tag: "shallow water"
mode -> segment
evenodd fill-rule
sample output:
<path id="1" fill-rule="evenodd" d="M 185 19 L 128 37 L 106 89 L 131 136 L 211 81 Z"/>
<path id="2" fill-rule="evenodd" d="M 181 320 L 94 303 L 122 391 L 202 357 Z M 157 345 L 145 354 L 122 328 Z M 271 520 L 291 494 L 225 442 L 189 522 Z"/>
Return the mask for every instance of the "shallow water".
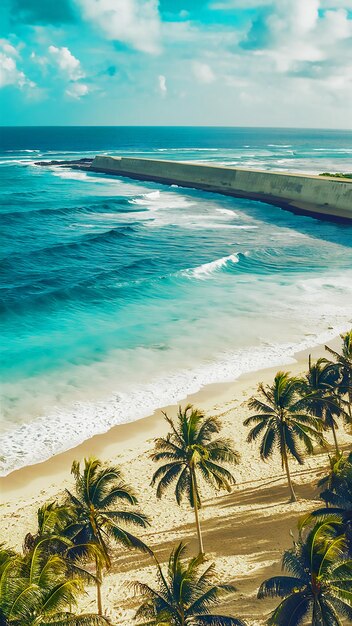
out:
<path id="1" fill-rule="evenodd" d="M 95 174 L 34 166 L 34 160 L 85 157 L 100 152 L 227 163 L 273 169 L 351 171 L 352 133 L 233 129 L 109 129 L 22 129 L 2 129 L 0 147 L 1 223 L 1 276 L 0 309 L 3 347 L 0 373 L 2 382 L 1 449 L 7 452 L 3 472 L 44 459 L 114 425 L 149 414 L 154 408 L 176 401 L 207 383 L 234 379 L 243 372 L 288 362 L 294 352 L 334 336 L 352 323 L 352 227 L 294 215 L 263 203 Z"/>

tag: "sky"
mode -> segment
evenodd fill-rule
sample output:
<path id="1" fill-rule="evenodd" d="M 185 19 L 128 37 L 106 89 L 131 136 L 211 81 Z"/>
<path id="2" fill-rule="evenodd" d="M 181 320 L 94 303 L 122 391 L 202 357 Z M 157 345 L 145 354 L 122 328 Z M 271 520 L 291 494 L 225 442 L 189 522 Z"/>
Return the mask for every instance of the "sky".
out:
<path id="1" fill-rule="evenodd" d="M 2 0 L 0 11 L 0 125 L 176 125 L 271 126 L 352 129 L 352 0 Z"/>

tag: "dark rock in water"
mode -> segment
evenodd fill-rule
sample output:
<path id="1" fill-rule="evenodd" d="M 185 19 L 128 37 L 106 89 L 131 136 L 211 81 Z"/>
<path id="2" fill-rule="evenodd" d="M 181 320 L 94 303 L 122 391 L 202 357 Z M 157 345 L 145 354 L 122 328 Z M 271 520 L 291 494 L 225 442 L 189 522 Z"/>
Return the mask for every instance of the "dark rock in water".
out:
<path id="1" fill-rule="evenodd" d="M 93 161 L 93 158 L 83 158 L 76 160 L 59 160 L 43 161 L 35 162 L 35 165 L 40 166 L 54 166 L 52 165 L 59 166 L 69 168 L 86 168 L 90 166 Z"/>

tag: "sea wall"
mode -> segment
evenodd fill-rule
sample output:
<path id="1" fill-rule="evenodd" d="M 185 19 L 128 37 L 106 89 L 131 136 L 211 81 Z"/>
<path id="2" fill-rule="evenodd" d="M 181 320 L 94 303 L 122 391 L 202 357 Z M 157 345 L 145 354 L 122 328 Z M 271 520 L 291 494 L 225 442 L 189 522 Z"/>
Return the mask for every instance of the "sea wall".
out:
<path id="1" fill-rule="evenodd" d="M 310 214 L 327 219 L 352 220 L 352 179 L 322 177 L 310 175 L 260 171 L 213 165 L 137 158 L 101 156 L 95 157 L 90 167 L 91 170 L 142 180 L 150 180 L 167 184 L 176 184 L 181 186 L 201 189 L 233 196 L 258 200 L 300 213 Z"/>

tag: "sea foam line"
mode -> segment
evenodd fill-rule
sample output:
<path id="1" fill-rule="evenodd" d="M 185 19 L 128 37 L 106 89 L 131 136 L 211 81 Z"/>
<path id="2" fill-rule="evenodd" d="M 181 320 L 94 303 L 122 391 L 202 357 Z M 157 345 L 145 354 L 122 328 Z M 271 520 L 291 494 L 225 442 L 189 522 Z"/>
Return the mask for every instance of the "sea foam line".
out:
<path id="1" fill-rule="evenodd" d="M 80 402 L 74 403 L 70 410 L 56 410 L 46 416 L 42 416 L 31 422 L 6 433 L 0 437 L 0 449 L 6 450 L 6 458 L 0 463 L 0 476 L 5 476 L 16 469 L 44 461 L 57 454 L 73 448 L 95 435 L 107 432 L 114 426 L 135 421 L 151 414 L 158 408 L 178 403 L 189 395 L 197 392 L 207 384 L 221 383 L 235 381 L 241 375 L 271 367 L 287 365 L 295 362 L 294 355 L 299 352 L 330 340 L 339 333 L 347 330 L 347 326 L 340 326 L 313 337 L 311 335 L 300 342 L 290 344 L 270 345 L 248 348 L 225 354 L 212 364 L 203 364 L 192 370 L 188 369 L 172 373 L 143 386 L 136 386 L 133 392 L 121 394 L 115 393 L 104 401 L 84 403 Z"/>

